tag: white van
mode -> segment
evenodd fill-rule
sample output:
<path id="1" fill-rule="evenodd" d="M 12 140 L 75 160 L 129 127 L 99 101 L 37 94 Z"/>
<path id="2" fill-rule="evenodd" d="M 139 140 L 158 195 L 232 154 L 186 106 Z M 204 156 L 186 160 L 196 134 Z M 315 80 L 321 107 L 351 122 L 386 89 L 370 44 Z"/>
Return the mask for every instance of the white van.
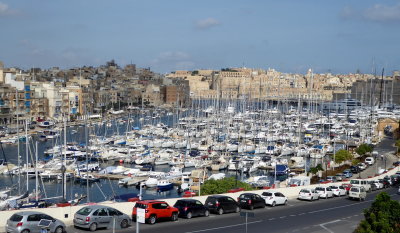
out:
<path id="1" fill-rule="evenodd" d="M 360 186 L 364 187 L 364 189 L 368 192 L 372 191 L 371 190 L 371 186 L 367 180 L 356 179 L 352 179 L 351 181 L 350 179 L 350 184 L 353 186 Z"/>
<path id="2" fill-rule="evenodd" d="M 368 157 L 365 159 L 365 163 L 366 163 L 371 166 L 372 165 L 376 162 L 375 161 L 373 157 Z"/>

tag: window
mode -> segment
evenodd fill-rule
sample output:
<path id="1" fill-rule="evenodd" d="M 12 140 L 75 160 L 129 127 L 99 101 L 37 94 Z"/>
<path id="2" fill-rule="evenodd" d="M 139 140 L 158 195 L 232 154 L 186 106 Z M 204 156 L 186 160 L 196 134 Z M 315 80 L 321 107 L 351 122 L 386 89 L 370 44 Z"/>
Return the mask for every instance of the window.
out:
<path id="1" fill-rule="evenodd" d="M 107 209 L 100 209 L 99 214 L 98 212 L 98 216 L 108 216 L 108 214 L 106 210 Z"/>
<path id="2" fill-rule="evenodd" d="M 51 221 L 55 219 L 50 216 L 45 214 L 41 214 L 43 215 L 40 215 L 40 219 L 42 219 L 51 220 Z"/>
<path id="3" fill-rule="evenodd" d="M 161 203 L 160 206 L 161 209 L 167 209 L 168 208 L 168 204 L 164 203 Z"/>
<path id="4" fill-rule="evenodd" d="M 92 209 L 87 207 L 85 207 L 81 209 L 77 212 L 77 214 L 86 216 L 90 214 L 92 211 Z"/>
<path id="5" fill-rule="evenodd" d="M 118 214 L 116 210 L 111 208 L 108 208 L 109 217 L 110 216 L 117 216 Z"/>
<path id="6" fill-rule="evenodd" d="M 16 214 L 15 214 L 10 217 L 10 221 L 18 222 L 22 220 L 23 218 L 23 216 Z"/>
<path id="7" fill-rule="evenodd" d="M 40 221 L 41 217 L 40 219 L 40 214 L 32 214 L 34 215 L 29 215 L 27 219 L 27 221 Z"/>
<path id="8" fill-rule="evenodd" d="M 201 205 L 203 204 L 199 201 L 196 201 L 196 205 Z"/>
<path id="9" fill-rule="evenodd" d="M 235 202 L 232 198 L 228 197 L 227 200 L 231 202 Z"/>

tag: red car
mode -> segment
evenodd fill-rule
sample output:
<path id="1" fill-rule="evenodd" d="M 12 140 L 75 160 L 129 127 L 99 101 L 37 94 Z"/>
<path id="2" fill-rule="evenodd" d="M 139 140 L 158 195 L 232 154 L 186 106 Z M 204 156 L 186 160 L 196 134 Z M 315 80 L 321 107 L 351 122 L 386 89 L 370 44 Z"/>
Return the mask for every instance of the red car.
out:
<path id="1" fill-rule="evenodd" d="M 136 222 L 136 214 L 137 208 L 140 208 L 145 209 L 145 219 L 146 223 L 154 224 L 160 219 L 168 219 L 172 221 L 177 221 L 178 217 L 179 210 L 177 208 L 170 206 L 166 202 L 162 201 L 151 200 L 148 200 L 144 201 L 140 201 L 136 202 L 132 212 L 132 220 Z"/>

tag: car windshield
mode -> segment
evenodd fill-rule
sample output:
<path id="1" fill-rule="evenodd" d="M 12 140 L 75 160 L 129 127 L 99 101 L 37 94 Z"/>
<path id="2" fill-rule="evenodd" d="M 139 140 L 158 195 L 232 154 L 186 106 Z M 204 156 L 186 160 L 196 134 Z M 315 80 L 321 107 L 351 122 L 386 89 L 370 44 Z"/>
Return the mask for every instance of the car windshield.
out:
<path id="1" fill-rule="evenodd" d="M 319 187 L 318 187 L 314 190 L 319 191 L 325 191 L 325 188 Z"/>
<path id="2" fill-rule="evenodd" d="M 22 220 L 23 218 L 23 216 L 16 214 L 15 214 L 10 217 L 10 221 L 18 222 Z"/>
<path id="3" fill-rule="evenodd" d="M 338 187 L 336 186 L 330 186 L 331 189 L 338 189 Z"/>
<path id="4" fill-rule="evenodd" d="M 353 187 L 353 189 L 352 187 L 350 191 L 355 192 L 359 192 L 359 188 Z"/>
<path id="5" fill-rule="evenodd" d="M 147 205 L 142 203 L 136 203 L 135 206 L 136 208 L 140 208 L 145 209 L 147 208 Z"/>
<path id="6" fill-rule="evenodd" d="M 350 184 L 358 184 L 361 183 L 357 180 L 352 180 L 351 179 Z"/>
<path id="7" fill-rule="evenodd" d="M 86 216 L 90 214 L 92 211 L 92 209 L 88 207 L 85 207 L 81 209 L 77 212 L 77 214 Z"/>
<path id="8" fill-rule="evenodd" d="M 306 189 L 303 189 L 299 192 L 306 193 L 310 193 L 310 191 Z"/>

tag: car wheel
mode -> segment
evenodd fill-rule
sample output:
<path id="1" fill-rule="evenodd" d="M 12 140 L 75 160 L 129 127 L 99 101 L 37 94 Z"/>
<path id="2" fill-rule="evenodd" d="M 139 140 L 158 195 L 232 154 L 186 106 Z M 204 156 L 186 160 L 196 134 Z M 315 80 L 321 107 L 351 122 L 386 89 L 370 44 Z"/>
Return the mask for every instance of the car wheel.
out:
<path id="1" fill-rule="evenodd" d="M 89 226 L 89 230 L 93 232 L 97 230 L 97 224 L 96 223 L 93 223 Z"/>
<path id="2" fill-rule="evenodd" d="M 121 221 L 121 228 L 127 228 L 128 226 L 128 221 L 125 219 Z"/>
<path id="3" fill-rule="evenodd" d="M 310 200 L 312 203 L 314 200 L 312 196 Z"/>
<path id="4" fill-rule="evenodd" d="M 273 207 L 275 207 L 276 206 L 276 202 L 275 201 L 270 205 Z"/>
<path id="5" fill-rule="evenodd" d="M 64 231 L 64 230 L 62 226 L 58 226 L 55 230 L 55 233 L 63 233 Z"/>
<path id="6" fill-rule="evenodd" d="M 20 233 L 29 233 L 29 230 L 24 230 Z"/>
<path id="7" fill-rule="evenodd" d="M 224 211 L 223 208 L 219 208 L 218 210 L 218 214 L 221 215 L 225 212 Z"/>
<path id="8" fill-rule="evenodd" d="M 287 205 L 287 200 L 285 200 L 284 205 Z"/>
<path id="9" fill-rule="evenodd" d="M 253 210 L 254 208 L 253 204 L 252 206 L 251 204 L 249 207 L 250 210 Z"/>
<path id="10" fill-rule="evenodd" d="M 205 210 L 204 215 L 206 217 L 210 216 L 209 215 L 209 210 Z"/>
<path id="11" fill-rule="evenodd" d="M 190 212 L 189 211 L 186 215 L 187 220 L 188 219 L 191 219 L 192 217 L 192 213 Z"/>
<path id="12" fill-rule="evenodd" d="M 149 219 L 149 223 L 152 225 L 156 223 L 157 217 L 155 215 L 151 215 Z"/>
<path id="13" fill-rule="evenodd" d="M 175 213 L 172 213 L 171 217 L 171 221 L 177 221 L 178 219 L 178 213 L 174 212 Z"/>
<path id="14" fill-rule="evenodd" d="M 235 213 L 239 213 L 240 211 L 240 207 L 237 206 L 235 210 Z"/>

